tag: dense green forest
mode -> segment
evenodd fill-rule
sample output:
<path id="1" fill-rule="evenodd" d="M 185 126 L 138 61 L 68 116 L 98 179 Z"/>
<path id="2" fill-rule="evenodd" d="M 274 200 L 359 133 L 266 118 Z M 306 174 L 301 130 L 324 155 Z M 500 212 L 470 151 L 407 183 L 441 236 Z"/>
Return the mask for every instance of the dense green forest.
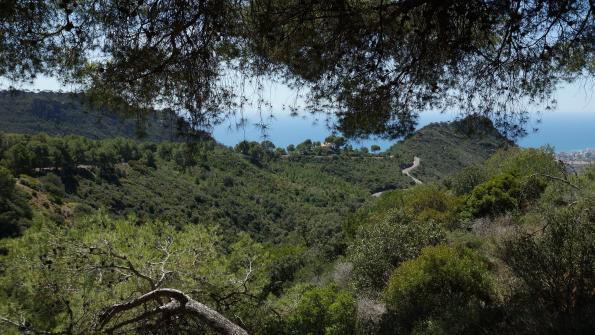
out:
<path id="1" fill-rule="evenodd" d="M 231 149 L 211 141 L 191 142 L 143 142 L 121 138 L 96 140 L 75 136 L 0 134 L 0 224 L 3 237 L 0 284 L 0 329 L 7 334 L 44 332 L 74 334 L 102 332 L 135 333 L 137 325 L 161 333 L 211 332 L 200 320 L 164 314 L 144 318 L 138 309 L 125 310 L 112 317 L 110 307 L 160 288 L 176 289 L 221 313 L 251 334 L 403 334 L 590 333 L 593 329 L 595 249 L 595 169 L 579 175 L 568 174 L 549 149 L 518 149 L 487 125 L 483 132 L 465 133 L 465 121 L 429 125 L 384 153 L 372 154 L 351 148 L 339 137 L 328 137 L 326 147 L 309 140 L 288 148 L 276 148 L 271 142 L 243 142 Z M 399 171 L 409 165 L 413 154 L 422 157 L 421 169 L 414 174 L 426 182 L 416 186 Z M 394 188 L 376 199 L 371 192 Z M 158 307 L 152 302 L 145 302 L 143 309 Z"/>

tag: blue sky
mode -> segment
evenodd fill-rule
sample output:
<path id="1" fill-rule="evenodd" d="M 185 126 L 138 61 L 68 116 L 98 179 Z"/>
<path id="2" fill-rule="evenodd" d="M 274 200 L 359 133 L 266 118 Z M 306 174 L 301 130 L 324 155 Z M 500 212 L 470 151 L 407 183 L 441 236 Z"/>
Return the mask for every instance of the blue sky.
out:
<path id="1" fill-rule="evenodd" d="M 541 123 L 537 123 L 537 117 L 533 114 L 528 129 L 539 128 L 537 132 L 530 132 L 528 136 L 519 140 L 520 146 L 539 146 L 547 144 L 553 145 L 557 151 L 579 150 L 588 147 L 595 147 L 595 87 L 593 82 L 578 82 L 562 85 L 556 92 L 554 96 L 558 102 L 556 108 L 541 115 Z M 299 143 L 306 139 L 323 140 L 330 133 L 323 120 L 315 120 L 312 116 L 295 118 L 290 116 L 283 110 L 283 106 L 290 104 L 295 100 L 295 92 L 282 84 L 266 83 L 265 87 L 261 93 L 270 103 L 274 118 L 265 120 L 270 127 L 266 134 L 276 145 L 284 147 L 290 144 Z M 250 112 L 247 107 L 244 116 L 248 119 L 247 126 L 241 129 L 236 129 L 233 125 L 233 120 L 225 123 L 212 130 L 216 139 L 226 145 L 233 145 L 244 139 L 259 141 L 263 139 L 261 131 L 253 125 L 260 121 L 258 113 Z M 18 88 L 29 90 L 56 90 L 71 91 L 74 87 L 62 86 L 55 78 L 40 77 L 33 83 L 13 85 Z M 421 114 L 418 127 L 421 127 L 431 122 L 454 120 L 457 114 L 453 111 L 442 114 L 430 111 Z M 385 149 L 395 141 L 372 139 L 352 144 L 356 146 L 368 146 L 372 144 L 378 144 Z M 9 82 L 0 80 L 0 89 L 9 87 Z"/>

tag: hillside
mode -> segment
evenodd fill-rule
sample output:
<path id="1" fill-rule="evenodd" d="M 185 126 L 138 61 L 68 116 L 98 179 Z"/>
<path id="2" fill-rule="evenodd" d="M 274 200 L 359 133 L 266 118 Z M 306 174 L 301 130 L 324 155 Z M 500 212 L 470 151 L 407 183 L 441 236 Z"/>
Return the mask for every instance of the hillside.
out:
<path id="1" fill-rule="evenodd" d="M 414 156 L 420 157 L 421 161 L 420 166 L 411 174 L 424 181 L 436 181 L 457 172 L 465 167 L 481 163 L 501 148 L 513 145 L 514 144 L 501 135 L 488 119 L 471 116 L 461 120 L 448 123 L 444 122 L 427 125 L 413 134 L 389 148 L 388 152 L 397 159 L 406 162 L 412 162 Z"/>
<path id="2" fill-rule="evenodd" d="M 163 142 L 157 145 L 119 138 L 95 141 L 80 137 L 54 137 L 42 134 L 30 136 L 0 134 L 2 164 L 18 175 L 17 187 L 29 195 L 31 206 L 53 220 L 70 222 L 75 216 L 102 209 L 117 217 L 135 215 L 140 222 L 153 219 L 163 220 L 178 228 L 190 223 L 204 226 L 217 225 L 227 232 L 226 240 L 233 241 L 239 232 L 247 232 L 260 241 L 279 242 L 297 238 L 306 240 L 321 253 L 335 255 L 343 246 L 335 240 L 341 236 L 341 220 L 369 199 L 369 191 L 361 185 L 352 184 L 341 178 L 321 171 L 317 168 L 298 166 L 279 158 L 273 158 L 254 163 L 228 148 L 209 142 L 194 144 Z"/>
<path id="3" fill-rule="evenodd" d="M 314 142 L 310 147 L 298 145 L 299 150 L 284 156 L 271 144 L 251 142 L 248 155 L 212 142 L 192 144 L 165 142 L 154 144 L 119 138 L 95 141 L 82 137 L 37 135 L 30 137 L 18 135 L 3 135 L 2 163 L 20 175 L 18 185 L 29 194 L 33 206 L 59 221 L 70 220 L 76 214 L 102 209 L 115 216 L 122 217 L 134 214 L 139 220 L 158 219 L 179 227 L 189 222 L 202 225 L 216 224 L 229 233 L 225 237 L 231 241 L 238 232 L 248 232 L 259 241 L 280 242 L 297 238 L 306 240 L 312 248 L 327 256 L 339 255 L 344 247 L 340 237 L 342 221 L 363 204 L 371 200 L 370 194 L 380 191 L 412 187 L 414 181 L 401 173 L 403 167 L 411 164 L 414 154 L 422 157 L 422 164 L 414 174 L 422 170 L 421 180 L 439 179 L 458 168 L 482 162 L 498 144 L 493 137 L 485 137 L 480 146 L 453 131 L 452 125 L 441 124 L 425 127 L 411 137 L 395 145 L 391 150 L 400 150 L 394 155 L 372 155 L 346 149 L 333 153 L 320 153 Z M 451 145 L 450 152 L 441 152 L 430 161 L 424 150 L 435 152 L 434 145 Z M 52 134 L 62 129 L 54 123 L 43 125 Z M 96 134 L 100 128 L 90 127 L 86 132 Z M 423 171 L 438 172 L 433 175 Z"/>
<path id="4" fill-rule="evenodd" d="M 593 252 L 593 215 L 595 182 L 593 170 L 581 176 L 569 176 L 547 150 L 510 148 L 499 152 L 473 169 L 465 169 L 443 185 L 428 183 L 371 197 L 366 185 L 371 181 L 348 182 L 372 163 L 377 169 L 397 159 L 341 156 L 322 158 L 287 159 L 279 155 L 249 156 L 214 143 L 140 143 L 122 138 L 94 141 L 81 137 L 0 135 L 0 263 L 5 270 L 0 275 L 0 307 L 13 303 L 17 312 L 27 311 L 35 329 L 51 329 L 44 324 L 48 318 L 59 325 L 51 330 L 67 328 L 68 313 L 73 313 L 89 324 L 75 325 L 85 333 L 94 325 L 92 316 L 155 287 L 176 288 L 228 316 L 256 335 L 317 333 L 318 329 L 339 329 L 336 334 L 390 334 L 397 328 L 408 334 L 414 328 L 425 330 L 437 319 L 444 334 L 460 334 L 469 329 L 482 329 L 487 334 L 513 333 L 529 319 L 529 334 L 548 333 L 549 328 L 568 329 L 568 318 L 559 318 L 559 298 L 541 290 L 542 285 L 524 286 L 519 281 L 532 283 L 551 282 L 564 295 L 569 273 L 577 278 L 576 290 L 560 297 L 581 302 L 570 316 L 573 333 L 590 333 L 594 326 L 587 321 L 592 313 L 592 259 L 582 257 Z M 0 323 L 3 333 L 18 334 L 14 323 Z M 50 303 L 40 309 L 29 304 L 40 296 Z M 4 307 L 0 312 L 14 320 L 20 314 Z M 534 295 L 547 299 L 546 308 L 534 303 Z M 335 162 L 327 172 L 321 170 L 322 162 Z M 543 231 L 546 241 L 534 240 L 536 231 Z"/>
<path id="5" fill-rule="evenodd" d="M 588 210 L 595 204 L 594 171 L 570 178 L 548 150 L 509 148 L 498 152 L 480 164 L 448 178 L 448 182 L 416 185 L 399 171 L 408 158 L 404 152 L 442 141 L 470 148 L 475 144 L 453 136 L 451 125 L 433 125 L 395 146 L 399 155 L 376 156 L 348 149 L 326 156 L 303 144 L 289 155 L 268 143 L 243 143 L 232 149 L 213 142 L 142 142 L 120 138 L 97 140 L 74 136 L 0 134 L 0 266 L 0 315 L 11 321 L 27 314 L 32 328 L 61 332 L 69 327 L 69 314 L 83 322 L 74 325 L 80 334 L 93 333 L 96 314 L 155 288 L 172 288 L 188 294 L 247 328 L 251 334 L 318 334 L 320 329 L 337 329 L 334 333 L 351 335 L 405 333 L 434 333 L 436 319 L 442 334 L 473 333 L 468 329 L 481 329 L 486 334 L 513 333 L 529 319 L 529 328 L 545 334 L 549 328 L 568 329 L 568 318 L 559 318 L 559 297 L 541 291 L 542 285 L 524 286 L 519 281 L 540 283 L 547 279 L 564 295 L 569 273 L 576 278 L 576 290 L 561 298 L 580 301 L 570 318 L 575 333 L 590 333 L 594 326 L 585 321 L 592 313 L 592 258 L 586 261 L 581 255 L 593 254 L 594 218 Z M 474 148 L 474 152 L 440 163 L 445 166 L 477 162 L 490 153 Z M 372 197 L 373 188 L 391 181 L 404 188 Z M 16 322 L 0 322 L 0 333 L 21 334 Z M 536 231 L 542 231 L 547 242 L 533 241 Z M 534 304 L 534 295 L 548 302 L 545 308 Z M 41 297 L 48 302 L 40 307 L 29 303 Z M 553 320 L 560 325 L 549 326 L 544 320 Z M 535 260 L 547 259 L 546 267 Z M 57 326 L 46 326 L 47 319 Z"/>
<path id="6" fill-rule="evenodd" d="M 176 136 L 175 118 L 156 114 L 148 116 L 142 123 L 142 127 L 138 127 L 137 120 L 120 117 L 108 111 L 90 107 L 82 95 L 71 93 L 43 92 L 36 93 L 21 91 L 0 91 L 0 131 L 15 133 L 33 134 L 42 132 L 52 135 L 79 135 L 94 139 L 100 139 L 117 137 L 134 138 L 141 138 L 148 141 L 174 140 Z"/>
<path id="7" fill-rule="evenodd" d="M 319 170 L 323 173 L 339 177 L 348 182 L 359 186 L 372 193 L 386 190 L 404 188 L 412 186 L 412 179 L 402 175 L 401 170 L 412 163 L 414 155 L 421 158 L 421 165 L 412 174 L 423 181 L 437 181 L 467 166 L 481 163 L 498 149 L 508 143 L 487 120 L 470 118 L 452 123 L 434 123 L 422 128 L 407 138 L 393 145 L 385 155 L 378 156 L 364 155 L 348 158 L 344 155 L 329 155 L 323 159 L 319 157 L 305 153 L 292 157 L 292 163 L 300 167 Z M 46 133 L 52 135 L 79 135 L 94 139 L 101 139 L 119 137 L 138 139 L 140 134 L 135 120 L 120 117 L 105 110 L 92 109 L 84 101 L 84 97 L 76 94 L 49 92 L 36 93 L 17 91 L 0 91 L 0 131 L 27 134 Z M 171 117 L 166 120 L 162 116 L 154 115 L 145 122 L 143 141 L 159 141 L 175 139 L 175 125 Z"/>

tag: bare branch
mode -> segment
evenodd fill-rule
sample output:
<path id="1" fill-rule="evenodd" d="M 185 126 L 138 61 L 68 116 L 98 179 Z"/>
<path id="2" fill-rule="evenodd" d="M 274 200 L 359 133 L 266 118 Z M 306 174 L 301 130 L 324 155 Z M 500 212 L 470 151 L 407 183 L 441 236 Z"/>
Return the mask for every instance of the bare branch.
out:
<path id="1" fill-rule="evenodd" d="M 108 241 L 104 241 L 108 249 L 106 253 L 116 258 L 126 262 L 127 266 L 123 267 L 124 266 L 112 266 L 113 268 L 117 268 L 121 270 L 126 270 L 130 271 L 137 276 L 141 278 L 146 280 L 150 285 L 152 289 L 156 289 L 158 286 L 153 278 L 148 275 L 141 272 L 136 268 L 132 262 L 127 256 L 117 253 L 112 246 Z"/>
<path id="2" fill-rule="evenodd" d="M 553 176 L 546 174 L 539 173 L 535 173 L 527 177 L 527 179 L 533 178 L 539 176 L 545 177 L 550 179 L 560 181 L 568 185 L 577 190 L 581 190 L 579 187 L 573 184 L 569 181 L 565 179 L 559 177 Z"/>
<path id="3" fill-rule="evenodd" d="M 47 335 L 66 335 L 71 333 L 69 332 L 54 332 L 40 331 L 33 328 L 29 325 L 23 320 L 19 322 L 20 321 L 15 321 L 5 317 L 1 316 L 0 317 L 0 322 L 4 323 L 9 324 L 17 328 L 20 332 L 24 334 Z"/>
<path id="4" fill-rule="evenodd" d="M 100 317 L 100 323 L 99 328 L 101 329 L 117 315 L 121 313 L 135 308 L 147 302 L 152 301 L 158 302 L 162 298 L 167 298 L 171 299 L 170 303 L 161 306 L 157 308 L 143 313 L 138 316 L 120 323 L 110 328 L 113 330 L 129 324 L 149 319 L 156 314 L 166 312 L 170 312 L 173 314 L 189 314 L 195 316 L 214 330 L 221 334 L 230 335 L 248 335 L 246 331 L 216 311 L 201 303 L 193 299 L 179 290 L 166 288 L 156 289 L 144 295 L 125 303 L 115 305 L 107 309 Z"/>

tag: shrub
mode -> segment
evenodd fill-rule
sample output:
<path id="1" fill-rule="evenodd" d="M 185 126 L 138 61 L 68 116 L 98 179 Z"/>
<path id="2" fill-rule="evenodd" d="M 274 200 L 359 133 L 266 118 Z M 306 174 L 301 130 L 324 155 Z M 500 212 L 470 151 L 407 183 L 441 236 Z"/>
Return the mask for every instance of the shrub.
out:
<path id="1" fill-rule="evenodd" d="M 384 287 L 393 269 L 404 261 L 415 258 L 424 247 L 436 244 L 444 240 L 444 233 L 438 224 L 433 221 L 419 222 L 397 210 L 392 210 L 381 220 L 369 222 L 361 228 L 353 244 L 349 249 L 349 256 L 353 263 L 354 267 L 353 273 L 355 286 L 359 289 L 368 290 L 378 290 Z"/>
<path id="2" fill-rule="evenodd" d="M 330 285 L 323 287 L 307 287 L 302 291 L 301 297 L 297 298 L 297 304 L 288 317 L 283 328 L 285 334 L 324 335 L 344 335 L 355 334 L 356 322 L 356 302 L 352 295 L 347 291 L 339 289 L 336 285 Z"/>
<path id="3" fill-rule="evenodd" d="M 546 212 L 542 230 L 528 233 L 521 232 L 514 238 L 504 243 L 502 250 L 503 257 L 514 274 L 521 279 L 523 285 L 519 290 L 511 303 L 511 314 L 521 326 L 531 333 L 556 333 L 583 334 L 591 333 L 595 327 L 593 316 L 595 312 L 595 214 L 592 210 L 595 203 L 595 196 L 591 195 L 572 206 Z"/>
<path id="4" fill-rule="evenodd" d="M 292 282 L 295 278 L 297 271 L 301 269 L 304 265 L 305 248 L 290 246 L 282 246 L 271 249 L 272 260 L 269 273 L 269 284 L 263 289 L 266 294 L 272 294 L 278 297 L 282 294 L 287 284 Z"/>
<path id="5" fill-rule="evenodd" d="M 488 174 L 493 177 L 502 174 L 511 174 L 517 177 L 521 185 L 521 200 L 533 200 L 539 197 L 546 187 L 552 180 L 544 175 L 564 178 L 565 167 L 556 160 L 552 147 L 543 147 L 541 148 L 530 148 L 526 149 L 514 148 L 499 151 L 485 162 L 485 168 Z"/>
<path id="6" fill-rule="evenodd" d="M 442 245 L 423 249 L 418 258 L 404 262 L 393 273 L 384 294 L 388 312 L 388 322 L 385 326 L 400 334 L 460 334 L 481 333 L 481 329 L 485 327 L 484 320 L 491 302 L 491 286 L 486 262 L 474 251 L 463 247 L 455 248 Z"/>
<path id="7" fill-rule="evenodd" d="M 506 173 L 497 176 L 475 187 L 466 201 L 466 209 L 473 217 L 480 217 L 488 215 L 494 215 L 501 214 L 507 211 L 512 210 L 518 207 L 518 200 L 521 191 L 519 182 L 513 175 Z"/>
<path id="8" fill-rule="evenodd" d="M 93 213 L 94 209 L 90 206 L 86 204 L 82 203 L 77 203 L 74 207 L 74 208 L 73 212 L 74 216 L 79 217 L 87 216 Z"/>
<path id="9" fill-rule="evenodd" d="M 463 169 L 452 177 L 447 180 L 449 187 L 455 194 L 460 195 L 467 194 L 471 192 L 476 186 L 486 181 L 487 177 L 487 174 L 484 168 L 474 165 L 472 165 Z"/>
<path id="10" fill-rule="evenodd" d="M 418 221 L 423 222 L 432 220 L 442 224 L 453 224 L 456 219 L 455 214 L 461 206 L 461 199 L 453 195 L 434 185 L 421 185 L 403 191 L 403 201 L 402 205 L 405 211 L 410 215 L 415 216 Z"/>
<path id="11" fill-rule="evenodd" d="M 6 237 L 13 237 L 18 235 L 29 225 L 32 218 L 32 212 L 27 202 L 27 200 L 24 194 L 16 189 L 16 181 L 9 170 L 0 166 L 0 239 Z"/>
<path id="12" fill-rule="evenodd" d="M 173 147 L 174 147 L 173 143 L 167 142 L 162 142 L 164 143 L 160 143 L 157 149 L 157 153 L 159 157 L 160 158 L 164 160 L 171 160 L 172 158 Z"/>
<path id="13" fill-rule="evenodd" d="M 457 214 L 462 204 L 464 199 L 453 195 L 439 187 L 435 185 L 420 185 L 404 190 L 399 190 L 387 192 L 370 205 L 363 207 L 344 221 L 343 226 L 344 231 L 348 237 L 353 238 L 356 234 L 360 226 L 372 223 L 383 219 L 389 211 L 399 208 L 402 212 L 413 220 L 421 222 L 433 221 L 437 223 L 449 226 L 453 225 L 457 219 Z"/>
<path id="14" fill-rule="evenodd" d="M 1 166 L 0 167 L 0 195 L 4 198 L 11 196 L 14 191 L 15 187 L 15 178 L 14 178 L 9 170 Z"/>
<path id="15" fill-rule="evenodd" d="M 143 156 L 143 163 L 147 166 L 152 168 L 156 168 L 156 158 L 154 152 L 148 150 L 147 152 L 146 150 Z"/>
<path id="16" fill-rule="evenodd" d="M 58 198 L 62 198 L 66 195 L 65 191 L 65 187 L 60 177 L 53 173 L 50 173 L 38 179 L 40 180 L 43 190 L 54 196 Z"/>
<path id="17" fill-rule="evenodd" d="M 503 173 L 508 173 L 520 176 L 527 176 L 537 174 L 560 175 L 563 171 L 562 167 L 555 158 L 553 149 L 549 147 L 541 148 L 529 148 L 525 149 L 517 148 L 510 148 L 507 150 L 500 150 L 486 161 L 485 166 L 487 171 L 490 176 L 494 176 Z"/>

